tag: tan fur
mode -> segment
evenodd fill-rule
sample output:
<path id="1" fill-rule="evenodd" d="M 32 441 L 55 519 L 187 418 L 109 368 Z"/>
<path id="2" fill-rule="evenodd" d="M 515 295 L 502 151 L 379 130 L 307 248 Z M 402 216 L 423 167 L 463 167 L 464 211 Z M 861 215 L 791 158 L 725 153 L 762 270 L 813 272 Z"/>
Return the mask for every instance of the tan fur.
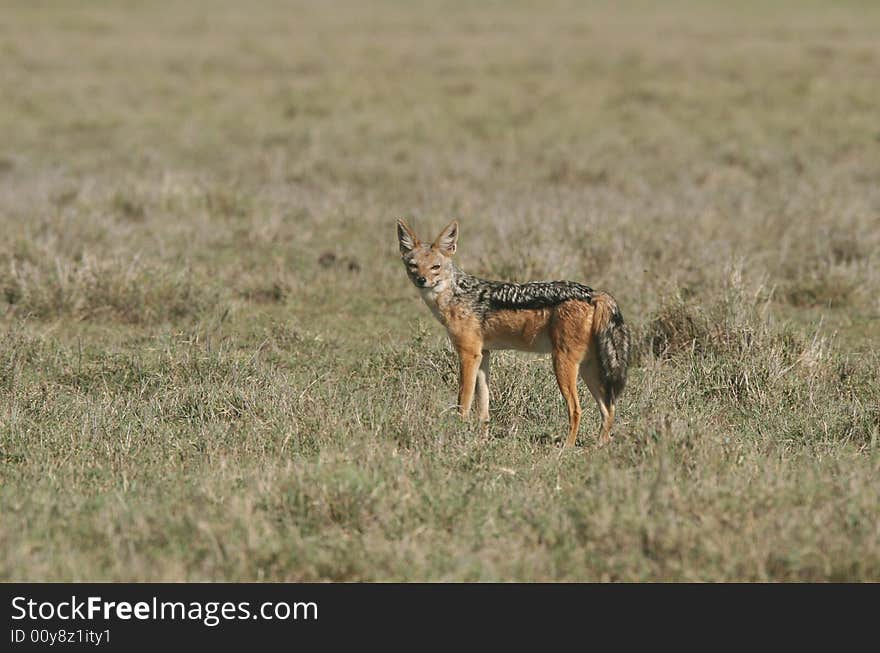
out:
<path id="1" fill-rule="evenodd" d="M 456 222 L 450 223 L 431 245 L 423 245 L 405 223 L 398 221 L 398 231 L 404 263 L 427 305 L 446 329 L 459 358 L 459 383 L 458 406 L 462 418 L 468 417 L 476 393 L 480 422 L 487 423 L 489 418 L 489 358 L 491 350 L 512 349 L 530 352 L 550 353 L 558 386 L 567 406 L 570 426 L 562 448 L 574 447 L 582 414 L 577 388 L 578 375 L 582 376 L 598 406 L 603 419 L 598 439 L 603 444 L 609 440 L 614 417 L 613 397 L 609 402 L 600 379 L 595 335 L 608 327 L 611 319 L 610 294 L 597 292 L 593 303 L 572 299 L 550 307 L 534 309 L 492 309 L 480 317 L 472 305 L 456 300 L 450 275 L 452 265 L 450 260 L 456 249 L 458 226 Z"/>
<path id="2" fill-rule="evenodd" d="M 595 298 L 594 307 L 595 313 L 593 330 L 597 333 L 608 328 L 610 324 L 612 315 L 610 297 L 607 293 L 601 292 L 595 292 Z"/>
<path id="3" fill-rule="evenodd" d="M 533 310 L 500 310 L 487 318 L 482 327 L 482 336 L 491 349 L 513 349 L 534 352 L 546 352 L 550 350 L 549 327 L 551 309 L 535 309 Z"/>

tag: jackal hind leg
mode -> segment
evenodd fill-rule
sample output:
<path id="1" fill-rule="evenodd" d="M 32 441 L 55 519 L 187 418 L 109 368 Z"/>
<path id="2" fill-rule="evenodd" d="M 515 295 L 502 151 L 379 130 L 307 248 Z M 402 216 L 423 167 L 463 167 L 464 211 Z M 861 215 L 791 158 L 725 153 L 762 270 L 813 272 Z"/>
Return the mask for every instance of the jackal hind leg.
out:
<path id="1" fill-rule="evenodd" d="M 577 381 L 579 362 L 579 357 L 575 357 L 569 352 L 553 352 L 553 368 L 559 388 L 567 405 L 569 421 L 569 432 L 562 450 L 575 446 L 582 412 L 577 391 Z"/>
<path id="2" fill-rule="evenodd" d="M 607 396 L 600 377 L 598 365 L 594 356 L 587 361 L 583 362 L 580 367 L 580 373 L 596 402 L 601 414 L 602 424 L 598 436 L 599 445 L 607 444 L 611 438 L 611 430 L 614 419 L 614 407 L 613 398 Z"/>

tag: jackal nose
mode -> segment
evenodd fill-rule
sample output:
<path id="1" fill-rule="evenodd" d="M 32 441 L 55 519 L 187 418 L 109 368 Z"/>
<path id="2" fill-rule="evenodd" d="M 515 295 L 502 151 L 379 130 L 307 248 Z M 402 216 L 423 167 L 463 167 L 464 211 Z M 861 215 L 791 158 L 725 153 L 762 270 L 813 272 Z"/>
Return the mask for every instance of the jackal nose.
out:
<path id="1" fill-rule="evenodd" d="M 420 286 L 425 286 L 426 282 L 426 278 L 422 276 L 420 276 L 416 278 L 416 283 Z"/>

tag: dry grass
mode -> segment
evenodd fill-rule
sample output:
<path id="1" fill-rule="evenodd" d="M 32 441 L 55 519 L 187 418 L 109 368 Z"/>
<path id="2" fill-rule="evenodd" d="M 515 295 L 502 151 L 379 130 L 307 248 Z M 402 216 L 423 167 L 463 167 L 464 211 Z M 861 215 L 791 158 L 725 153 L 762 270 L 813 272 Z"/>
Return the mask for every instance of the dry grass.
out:
<path id="1" fill-rule="evenodd" d="M 33 580 L 830 580 L 880 580 L 880 360 L 875 350 L 880 310 L 880 159 L 876 156 L 880 11 L 866 3 L 665 3 L 662 12 L 644 2 L 527 4 L 285 3 L 16 3 L 0 29 L 0 407 L 0 579 Z M 475 274 L 508 279 L 571 278 L 614 293 L 635 333 L 637 355 L 612 446 L 595 449 L 592 413 L 578 451 L 557 457 L 566 417 L 547 360 L 509 354 L 494 357 L 490 437 L 454 418 L 455 363 L 442 332 L 410 286 L 397 259 L 393 220 L 403 215 L 419 230 L 437 229 L 453 215 L 461 220 L 460 264 Z"/>

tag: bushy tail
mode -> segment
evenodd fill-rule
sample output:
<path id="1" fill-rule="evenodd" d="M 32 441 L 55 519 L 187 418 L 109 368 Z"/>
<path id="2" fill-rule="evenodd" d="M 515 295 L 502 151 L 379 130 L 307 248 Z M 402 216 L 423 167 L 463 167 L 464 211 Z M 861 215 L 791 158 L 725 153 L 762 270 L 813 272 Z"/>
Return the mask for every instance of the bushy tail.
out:
<path id="1" fill-rule="evenodd" d="M 630 332 L 624 321 L 622 314 L 613 296 L 603 292 L 595 292 L 593 296 L 595 309 L 593 321 L 593 330 L 597 343 L 600 378 L 608 401 L 613 402 L 622 392 L 626 383 L 630 352 Z"/>

